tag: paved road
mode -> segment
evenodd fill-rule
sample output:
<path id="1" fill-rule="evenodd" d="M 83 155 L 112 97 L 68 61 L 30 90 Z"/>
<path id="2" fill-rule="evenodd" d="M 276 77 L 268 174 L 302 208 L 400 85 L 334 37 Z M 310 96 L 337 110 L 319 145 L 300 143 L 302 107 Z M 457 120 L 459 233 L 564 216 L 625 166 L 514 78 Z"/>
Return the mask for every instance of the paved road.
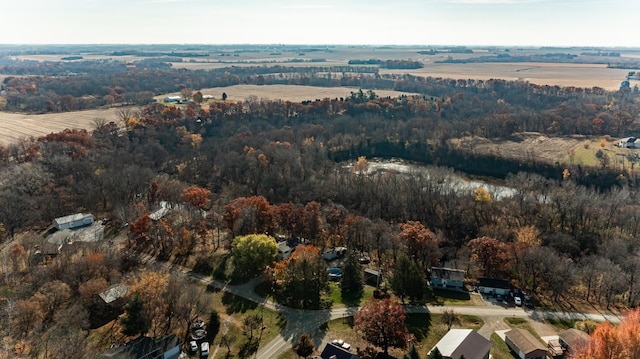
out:
<path id="1" fill-rule="evenodd" d="M 270 342 L 261 345 L 255 358 L 260 359 L 274 359 L 292 347 L 302 333 L 310 333 L 317 348 L 321 342 L 325 341 L 324 334 L 319 328 L 323 324 L 331 320 L 352 316 L 357 312 L 358 307 L 338 308 L 327 310 L 300 310 L 281 305 L 260 296 L 253 290 L 260 281 L 260 277 L 241 285 L 230 285 L 196 273 L 190 272 L 183 268 L 156 261 L 152 258 L 147 256 L 140 256 L 144 262 L 165 268 L 175 273 L 181 273 L 208 285 L 244 298 L 264 306 L 269 309 L 280 312 L 286 319 L 287 324 L 280 334 Z M 484 306 L 406 306 L 406 312 L 411 313 L 441 313 L 447 309 L 454 309 L 457 313 L 465 315 L 473 315 L 486 318 L 486 322 L 493 323 L 505 317 L 520 317 L 540 321 L 553 318 L 560 319 L 570 319 L 619 322 L 621 318 L 613 314 L 601 313 L 587 313 L 559 312 L 540 310 L 527 310 L 518 307 L 512 308 L 507 308 L 496 305 Z M 481 329 L 481 334 L 490 336 L 493 331 L 490 323 Z"/>

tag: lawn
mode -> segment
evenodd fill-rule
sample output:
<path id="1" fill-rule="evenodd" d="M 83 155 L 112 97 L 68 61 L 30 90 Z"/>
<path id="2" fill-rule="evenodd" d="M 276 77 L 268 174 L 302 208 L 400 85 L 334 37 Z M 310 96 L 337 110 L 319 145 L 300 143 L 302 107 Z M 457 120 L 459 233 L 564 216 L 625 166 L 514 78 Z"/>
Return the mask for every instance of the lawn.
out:
<path id="1" fill-rule="evenodd" d="M 542 342 L 544 342 L 530 324 L 527 319 L 515 317 L 505 317 L 504 320 L 511 328 L 517 328 L 526 330 L 532 334 L 535 337 Z"/>
<path id="2" fill-rule="evenodd" d="M 500 338 L 497 334 L 493 333 L 490 338 L 492 346 L 490 353 L 493 359 L 515 359 L 511 352 L 505 341 Z"/>

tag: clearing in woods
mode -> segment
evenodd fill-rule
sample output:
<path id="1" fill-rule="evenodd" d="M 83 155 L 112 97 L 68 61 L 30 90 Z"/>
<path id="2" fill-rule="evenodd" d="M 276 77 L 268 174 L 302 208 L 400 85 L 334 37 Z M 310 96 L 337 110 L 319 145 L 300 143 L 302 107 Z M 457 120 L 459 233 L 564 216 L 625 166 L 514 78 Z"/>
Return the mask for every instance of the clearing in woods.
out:
<path id="1" fill-rule="evenodd" d="M 360 88 L 344 87 L 322 87 L 298 85 L 236 85 L 232 86 L 201 89 L 200 92 L 204 95 L 211 95 L 217 100 L 221 99 L 223 93 L 227 94 L 227 101 L 243 101 L 251 96 L 255 96 L 259 99 L 278 100 L 297 102 L 320 99 L 329 98 L 333 99 L 342 97 L 345 98 L 349 97 L 351 92 L 357 92 Z M 411 93 L 389 90 L 373 90 L 380 97 L 397 97 L 403 95 L 414 95 Z M 176 96 L 181 94 L 177 92 L 154 97 L 161 103 L 165 96 Z"/>

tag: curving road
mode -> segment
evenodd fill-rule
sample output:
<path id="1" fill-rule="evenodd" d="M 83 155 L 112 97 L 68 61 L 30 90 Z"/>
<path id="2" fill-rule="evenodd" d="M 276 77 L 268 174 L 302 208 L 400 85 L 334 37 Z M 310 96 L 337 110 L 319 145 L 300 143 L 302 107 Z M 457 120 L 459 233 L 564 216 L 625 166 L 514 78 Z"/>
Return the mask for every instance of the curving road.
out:
<path id="1" fill-rule="evenodd" d="M 262 280 L 256 278 L 242 285 L 230 285 L 196 273 L 190 272 L 183 268 L 166 264 L 147 256 L 140 256 L 148 264 L 152 263 L 163 268 L 188 276 L 202 283 L 244 298 L 280 313 L 286 318 L 287 324 L 278 336 L 268 343 L 261 345 L 255 356 L 256 359 L 274 359 L 292 347 L 302 333 L 309 333 L 314 340 L 314 343 L 318 348 L 324 339 L 324 334 L 319 327 L 325 323 L 331 320 L 352 316 L 357 312 L 358 307 L 339 308 L 328 310 L 306 310 L 294 309 L 274 302 L 258 295 L 253 288 Z M 619 322 L 621 318 L 613 314 L 599 313 L 560 312 L 541 310 L 526 310 L 522 308 L 507 308 L 496 305 L 484 306 L 405 306 L 407 313 L 441 313 L 446 309 L 454 309 L 457 313 L 465 315 L 473 315 L 485 318 L 521 317 L 539 321 L 552 318 L 561 319 L 570 319 Z M 486 333 L 490 336 L 493 331 L 490 327 Z"/>

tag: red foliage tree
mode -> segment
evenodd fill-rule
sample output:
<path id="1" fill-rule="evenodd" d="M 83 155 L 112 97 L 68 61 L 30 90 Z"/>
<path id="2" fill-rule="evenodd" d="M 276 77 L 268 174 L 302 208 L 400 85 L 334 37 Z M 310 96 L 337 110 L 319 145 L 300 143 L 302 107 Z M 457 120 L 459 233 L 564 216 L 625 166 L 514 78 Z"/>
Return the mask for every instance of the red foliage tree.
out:
<path id="1" fill-rule="evenodd" d="M 197 186 L 190 186 L 183 190 L 180 196 L 181 200 L 201 210 L 208 206 L 211 201 L 209 198 L 211 194 L 211 191 Z"/>
<path id="2" fill-rule="evenodd" d="M 388 298 L 381 300 L 370 298 L 364 305 L 355 315 L 354 320 L 355 329 L 360 332 L 364 339 L 373 344 L 382 348 L 386 357 L 388 357 L 388 351 L 389 347 L 402 348 L 406 348 L 408 343 L 409 335 L 408 331 L 405 325 L 406 314 L 403 306 L 395 299 Z"/>
<path id="3" fill-rule="evenodd" d="M 275 226 L 276 212 L 275 207 L 270 204 L 264 196 L 254 196 L 252 197 L 241 197 L 235 199 L 225 206 L 225 211 L 223 218 L 229 230 L 231 230 L 233 236 L 251 234 L 269 233 L 273 232 Z"/>
<path id="4" fill-rule="evenodd" d="M 490 277 L 505 271 L 509 261 L 509 252 L 506 244 L 496 239 L 488 237 L 481 237 L 471 240 L 468 244 L 472 252 L 472 257 L 482 268 L 484 275 Z"/>
<path id="5" fill-rule="evenodd" d="M 400 225 L 402 230 L 398 237 L 406 244 L 408 251 L 408 255 L 413 257 L 421 264 L 425 270 L 429 267 L 437 264 L 439 257 L 438 239 L 432 232 L 421 223 L 416 221 L 409 221 Z"/>

